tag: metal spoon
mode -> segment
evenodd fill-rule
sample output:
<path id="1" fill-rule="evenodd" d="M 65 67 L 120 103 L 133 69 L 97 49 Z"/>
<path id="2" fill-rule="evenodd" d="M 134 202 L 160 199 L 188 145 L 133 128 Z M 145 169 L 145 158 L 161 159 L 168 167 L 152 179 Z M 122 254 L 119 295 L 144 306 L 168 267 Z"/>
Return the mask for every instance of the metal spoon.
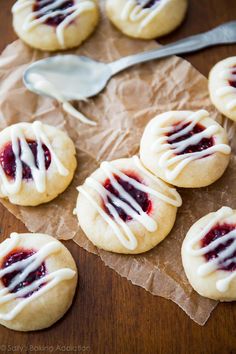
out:
<path id="1" fill-rule="evenodd" d="M 30 65 L 24 74 L 24 82 L 28 89 L 39 94 L 44 94 L 50 97 L 50 94 L 46 94 L 34 87 L 34 83 L 31 79 L 31 73 L 39 74 L 46 78 L 62 95 L 66 100 L 88 98 L 96 95 L 104 89 L 107 83 L 113 75 L 136 64 L 146 62 L 154 59 L 158 59 L 170 56 L 170 55 L 188 53 L 207 47 L 222 44 L 236 43 L 236 20 L 222 25 L 204 33 L 192 36 L 157 49 L 125 57 L 108 64 L 96 61 L 84 56 L 68 55 L 59 55 L 40 60 Z"/>

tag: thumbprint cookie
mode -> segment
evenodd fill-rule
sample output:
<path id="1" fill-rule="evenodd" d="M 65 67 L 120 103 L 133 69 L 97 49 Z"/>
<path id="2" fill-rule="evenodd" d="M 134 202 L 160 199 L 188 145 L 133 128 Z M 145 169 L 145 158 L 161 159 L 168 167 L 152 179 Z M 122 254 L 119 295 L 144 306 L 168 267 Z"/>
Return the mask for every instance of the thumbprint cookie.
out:
<path id="1" fill-rule="evenodd" d="M 219 111 L 227 117 L 235 121 L 236 121 L 236 55 L 235 57 L 231 57 L 221 61 L 216 64 L 212 69 L 209 76 L 209 90 L 211 99 L 213 103 Z"/>
<path id="2" fill-rule="evenodd" d="M 72 48 L 78 46 L 94 31 L 99 19 L 99 12 L 97 2 L 96 0 L 17 0 L 12 9 L 13 15 L 13 25 L 16 33 L 23 41 L 32 47 L 42 50 L 51 51 L 62 50 Z"/>
<path id="3" fill-rule="evenodd" d="M 58 128 L 44 124 L 38 121 L 31 123 L 20 123 L 9 126 L 0 132 L 0 197 L 9 199 L 10 203 L 27 206 L 33 206 L 48 202 L 56 197 L 65 190 L 72 180 L 77 163 L 75 156 L 75 148 L 73 143 L 66 133 L 62 132 Z"/>
<path id="4" fill-rule="evenodd" d="M 223 207 L 216 212 L 210 213 L 199 220 L 191 227 L 184 240 L 182 247 L 182 260 L 186 275 L 193 288 L 201 295 L 208 298 L 223 301 L 232 301 L 236 300 L 236 211 L 228 207 Z"/>
<path id="5" fill-rule="evenodd" d="M 132 37 L 143 39 L 150 39 L 159 37 L 169 33 L 179 26 L 185 16 L 187 8 L 187 0 L 106 0 L 106 10 L 108 17 L 115 26 L 125 34 Z"/>
<path id="6" fill-rule="evenodd" d="M 0 244 L 0 324 L 14 330 L 23 331 L 33 331 L 49 327 L 61 318 L 69 308 L 73 299 L 77 283 L 77 271 L 75 263 L 70 253 L 63 244 L 51 236 L 43 234 L 22 234 L 12 233 L 9 238 Z"/>
<path id="7" fill-rule="evenodd" d="M 214 120 L 209 117 L 209 113 L 205 110 L 201 110 L 196 112 L 188 111 L 171 111 L 157 116 L 148 123 L 141 140 L 140 149 L 141 160 L 145 167 L 165 181 L 179 187 L 194 188 L 207 186 L 211 184 L 221 177 L 228 165 L 231 151 L 225 130 Z"/>
<path id="8" fill-rule="evenodd" d="M 153 175 L 143 167 L 138 157 L 134 157 L 121 159 L 109 162 L 102 162 L 101 166 L 89 177 L 88 177 L 83 185 L 78 188 L 79 194 L 77 201 L 76 212 L 80 226 L 86 235 L 95 246 L 102 249 L 118 253 L 131 254 L 138 254 L 152 249 L 168 235 L 174 225 L 177 209 L 182 203 L 181 198 L 177 191 Z"/>

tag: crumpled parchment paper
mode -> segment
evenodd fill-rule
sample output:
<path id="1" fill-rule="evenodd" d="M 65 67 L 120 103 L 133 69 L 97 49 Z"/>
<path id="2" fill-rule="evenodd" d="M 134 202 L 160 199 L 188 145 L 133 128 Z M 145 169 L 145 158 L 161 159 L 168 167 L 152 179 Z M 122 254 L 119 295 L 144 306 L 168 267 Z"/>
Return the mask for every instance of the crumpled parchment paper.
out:
<path id="1" fill-rule="evenodd" d="M 49 54 L 30 49 L 19 40 L 8 46 L 0 57 L 0 129 L 20 121 L 30 122 L 37 119 L 66 130 L 73 140 L 77 148 L 78 166 L 73 182 L 65 192 L 50 203 L 36 207 L 18 207 L 5 200 L 1 200 L 4 206 L 25 224 L 31 232 L 45 232 L 63 240 L 73 239 L 79 246 L 101 257 L 105 264 L 133 283 L 142 287 L 153 294 L 170 299 L 176 303 L 198 324 L 204 324 L 217 303 L 199 296 L 190 286 L 183 271 L 180 252 L 182 241 L 190 226 L 200 217 L 225 205 L 235 208 L 236 194 L 236 158 L 233 154 L 228 170 L 220 180 L 210 187 L 201 189 L 180 190 L 183 200 L 183 205 L 179 210 L 176 223 L 170 235 L 159 245 L 152 250 L 142 255 L 132 256 L 114 254 L 95 248 L 79 228 L 76 217 L 72 214 L 77 198 L 76 188 L 105 159 L 110 160 L 132 155 L 138 153 L 140 138 L 147 122 L 157 114 L 170 110 L 190 110 L 207 109 L 213 118 L 222 120 L 210 103 L 207 87 L 207 80 L 185 60 L 175 57 L 136 66 L 112 78 L 107 87 L 100 95 L 88 101 L 74 104 L 86 115 L 97 121 L 98 125 L 94 127 L 83 124 L 63 112 L 59 104 L 51 99 L 38 96 L 26 90 L 22 81 L 22 74 L 29 64 Z M 116 31 L 104 17 L 95 33 L 81 48 L 72 53 L 86 55 L 98 60 L 108 62 L 127 55 L 155 48 L 159 45 L 154 41 L 132 40 Z M 235 128 L 230 122 L 223 122 L 232 138 Z"/>

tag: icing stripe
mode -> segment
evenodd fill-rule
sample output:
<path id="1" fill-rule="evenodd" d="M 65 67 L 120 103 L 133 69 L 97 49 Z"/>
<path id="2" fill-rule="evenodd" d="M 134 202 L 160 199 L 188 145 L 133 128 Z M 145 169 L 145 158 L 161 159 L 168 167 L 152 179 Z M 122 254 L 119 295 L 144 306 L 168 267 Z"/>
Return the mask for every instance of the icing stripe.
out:
<path id="1" fill-rule="evenodd" d="M 26 16 L 23 27 L 23 31 L 28 31 L 43 23 L 49 19 L 55 17 L 59 15 L 66 16 L 64 20 L 58 25 L 56 29 L 56 33 L 58 41 L 62 48 L 65 48 L 65 41 L 64 36 L 65 28 L 76 18 L 81 14 L 88 11 L 94 10 L 96 6 L 93 0 L 76 0 L 76 4 L 68 8 L 64 9 L 57 9 L 62 5 L 68 0 L 56 0 L 52 3 L 50 3 L 41 9 L 33 12 Z M 18 13 L 27 7 L 31 7 L 36 2 L 31 0 L 18 0 L 12 8 L 12 13 Z M 43 3 L 47 4 L 48 1 L 44 1 Z M 45 12 L 50 11 L 47 13 Z"/>
<path id="2" fill-rule="evenodd" d="M 51 273 L 43 278 L 38 280 L 37 283 L 34 284 L 35 288 L 36 288 L 42 284 L 42 283 L 47 282 L 47 284 L 45 285 L 32 295 L 30 297 L 23 300 L 19 302 L 18 303 L 11 311 L 5 314 L 0 313 L 0 319 L 7 321 L 14 319 L 29 303 L 38 298 L 61 282 L 65 280 L 67 280 L 72 279 L 75 275 L 75 271 L 74 271 L 70 269 L 64 268 Z M 19 296 L 23 296 L 29 292 L 34 290 L 34 287 L 28 286 L 27 291 L 25 290 L 20 293 L 21 292 L 18 292 Z M 15 299 L 13 296 L 7 295 L 7 302 Z M 0 301 L 0 304 L 4 302 Z"/>
<path id="3" fill-rule="evenodd" d="M 0 305 L 17 299 L 19 300 L 13 308 L 8 313 L 0 313 L 0 319 L 7 321 L 7 320 L 11 320 L 17 316 L 28 304 L 64 280 L 73 278 L 76 274 L 74 270 L 67 268 L 60 269 L 43 276 L 39 279 L 34 281 L 29 285 L 14 293 L 9 292 L 14 289 L 19 283 L 24 281 L 30 273 L 37 269 L 44 260 L 50 255 L 61 250 L 61 245 L 56 242 L 50 242 L 43 247 L 36 253 L 32 254 L 30 257 L 14 263 L 6 268 L 0 270 L 0 278 L 15 271 L 20 271 L 12 280 L 9 287 L 5 287 L 0 290 Z M 5 256 L 15 248 L 20 241 L 20 235 L 16 233 L 12 233 L 9 239 L 5 240 L 0 246 L 0 257 Z M 20 298 L 35 290 L 42 284 L 46 284 L 30 296 L 24 299 Z"/>
<path id="4" fill-rule="evenodd" d="M 145 6 L 149 1 L 143 1 L 142 4 L 137 4 L 137 0 L 128 0 L 125 5 L 121 13 L 121 18 L 124 22 L 125 21 L 129 20 L 133 22 L 140 22 L 139 29 L 140 31 L 148 25 L 153 19 L 169 1 L 170 0 L 162 0 L 153 5 L 152 7 L 148 8 L 144 8 Z"/>
<path id="5" fill-rule="evenodd" d="M 154 180 L 164 192 L 162 193 L 146 186 L 125 174 L 116 168 L 109 162 L 102 162 L 101 168 L 107 177 L 108 177 L 113 188 L 118 191 L 121 199 L 109 191 L 100 183 L 91 177 L 86 179 L 85 184 L 92 188 L 99 194 L 114 220 L 107 214 L 82 186 L 78 187 L 78 191 L 82 193 L 110 226 L 113 230 L 115 234 L 124 247 L 133 251 L 137 246 L 137 240 L 130 227 L 123 221 L 114 207 L 109 201 L 109 198 L 112 203 L 123 210 L 126 214 L 131 216 L 135 220 L 139 222 L 144 228 L 150 232 L 156 231 L 157 227 L 156 221 L 143 211 L 139 204 L 136 201 L 122 186 L 114 176 L 115 175 L 124 181 L 128 183 L 138 190 L 154 196 L 174 206 L 180 206 L 182 202 L 181 198 L 177 192 L 172 188 L 170 188 L 157 178 L 156 178 L 147 171 L 146 174 Z M 135 156 L 133 160 L 137 168 L 143 172 L 144 168 L 141 164 L 139 159 Z M 173 199 L 165 195 L 168 191 L 169 195 L 173 196 Z M 121 230 L 117 225 L 117 224 L 121 226 Z"/>
<path id="6" fill-rule="evenodd" d="M 210 231 L 214 226 L 221 222 L 225 219 L 233 215 L 233 210 L 227 207 L 223 207 L 215 213 L 212 213 L 212 217 L 202 231 L 195 237 L 187 241 L 186 246 L 186 250 L 188 254 L 195 257 L 199 257 L 205 255 L 211 251 L 215 250 L 220 244 L 224 244 L 233 238 L 233 242 L 225 249 L 218 251 L 217 257 L 199 266 L 197 270 L 197 274 L 201 277 L 204 277 L 218 270 L 220 265 L 225 267 L 231 263 L 235 258 L 225 259 L 233 255 L 236 250 L 236 230 L 232 230 L 223 236 L 218 238 L 205 247 L 200 248 L 196 248 L 196 246 Z M 216 281 L 216 287 L 218 291 L 223 292 L 227 291 L 231 282 L 236 276 L 236 271 L 230 272 L 230 275 L 225 275 L 229 272 L 225 271 L 224 274 L 225 274 L 224 278 Z"/>
<path id="7" fill-rule="evenodd" d="M 236 83 L 236 74 L 233 74 L 233 70 L 234 72 L 236 69 L 235 67 L 228 67 L 221 71 L 219 75 L 219 78 L 224 80 L 224 86 L 221 87 L 216 90 L 216 96 L 221 97 L 223 97 L 228 96 L 229 100 L 229 101 L 226 105 L 226 109 L 231 110 L 235 109 L 236 107 L 236 88 L 230 85 L 229 82 L 230 81 L 235 81 Z M 230 97 L 231 95 L 231 99 Z"/>
<path id="8" fill-rule="evenodd" d="M 16 169 L 15 174 L 15 178 L 14 182 L 9 181 L 7 176 L 0 163 L 0 179 L 2 183 L 1 188 L 3 195 L 7 196 L 17 194 L 20 190 L 22 186 L 23 176 L 23 162 L 30 168 L 35 185 L 36 189 L 39 193 L 43 193 L 46 189 L 46 177 L 47 173 L 45 164 L 45 160 L 43 148 L 43 144 L 47 147 L 51 155 L 51 163 L 54 162 L 59 174 L 63 176 L 68 176 L 69 172 L 64 166 L 58 158 L 46 134 L 44 132 L 43 125 L 40 121 L 36 121 L 32 123 L 32 128 L 37 144 L 37 155 L 36 162 L 33 154 L 19 125 L 13 125 L 10 132 L 11 136 L 12 150 L 14 154 L 15 158 Z M 39 166 L 35 165 L 37 160 L 38 165 Z M 19 153 L 21 148 L 21 154 Z"/>
<path id="9" fill-rule="evenodd" d="M 149 187 L 143 185 L 142 187 L 146 193 L 150 194 L 173 206 L 178 207 L 182 206 L 182 200 L 180 195 L 175 188 L 173 188 L 169 187 L 166 183 L 157 177 L 155 176 L 145 168 L 142 164 L 140 160 L 137 156 L 134 156 L 133 159 L 135 163 L 137 168 L 142 172 L 147 175 L 147 177 L 151 178 L 154 182 L 158 184 L 163 193 L 154 190 L 149 188 Z M 169 197 L 165 194 L 163 194 L 164 192 L 170 195 L 172 197 Z"/>
<path id="10" fill-rule="evenodd" d="M 0 259 L 4 258 L 8 253 L 10 253 L 12 249 L 14 249 L 17 245 L 19 241 L 19 234 L 15 233 L 11 233 L 10 238 L 8 238 L 1 243 L 0 246 Z"/>
<path id="11" fill-rule="evenodd" d="M 170 112 L 171 113 L 157 120 L 154 128 L 157 133 L 157 138 L 151 147 L 152 152 L 161 153 L 158 163 L 165 173 L 166 177 L 169 181 L 173 181 L 190 162 L 206 156 L 216 152 L 220 152 L 224 154 L 230 154 L 231 148 L 225 144 L 216 144 L 202 151 L 177 155 L 186 149 L 185 148 L 191 145 L 196 145 L 204 138 L 210 138 L 218 131 L 219 127 L 216 125 L 208 127 L 203 131 L 181 141 L 170 145 L 167 140 L 166 133 L 171 132 L 174 126 L 168 124 L 173 117 L 174 113 Z M 167 138 L 170 142 L 187 134 L 203 119 L 210 116 L 206 110 L 201 110 L 194 113 L 184 120 L 174 129 L 178 130 L 186 124 L 189 124 L 184 128 Z"/>
<path id="12" fill-rule="evenodd" d="M 115 222 L 112 219 L 99 205 L 90 195 L 91 194 L 87 193 L 83 187 L 77 187 L 78 191 L 86 197 L 94 208 L 97 210 L 102 217 L 109 225 L 113 230 L 115 234 L 121 243 L 124 247 L 130 250 L 134 250 L 137 246 L 137 241 L 135 237 L 131 231 L 127 226 L 124 221 L 120 218 L 115 208 L 111 207 L 108 211 L 113 212 Z M 119 225 L 120 225 L 125 233 L 126 233 L 125 236 L 118 226 Z"/>

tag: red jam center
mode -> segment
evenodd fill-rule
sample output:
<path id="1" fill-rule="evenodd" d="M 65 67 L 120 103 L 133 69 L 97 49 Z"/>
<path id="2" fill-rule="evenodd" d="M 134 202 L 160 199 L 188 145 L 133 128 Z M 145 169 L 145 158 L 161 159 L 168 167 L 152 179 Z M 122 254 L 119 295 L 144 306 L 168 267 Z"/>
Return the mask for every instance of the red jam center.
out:
<path id="1" fill-rule="evenodd" d="M 156 3 L 160 2 L 162 0 L 152 0 L 148 1 L 144 6 L 143 3 L 145 2 L 138 0 L 138 2 L 145 10 L 145 8 L 149 8 L 153 7 Z"/>
<path id="2" fill-rule="evenodd" d="M 229 85 L 235 88 L 236 88 L 236 80 L 229 80 Z M 231 73 L 231 74 L 236 75 L 236 67 L 233 67 L 233 69 Z"/>
<path id="3" fill-rule="evenodd" d="M 202 242 L 201 246 L 204 247 L 208 245 L 214 241 L 215 240 L 222 237 L 227 234 L 231 231 L 236 229 L 236 225 L 223 224 L 221 225 L 217 224 L 202 240 Z M 228 247 L 231 245 L 234 240 L 232 236 L 232 239 L 230 239 L 226 242 L 221 242 L 223 243 L 219 245 L 212 251 L 208 252 L 205 256 L 206 260 L 208 261 L 218 257 L 218 255 Z M 229 271 L 235 271 L 236 269 L 236 263 L 234 259 L 236 256 L 236 249 L 234 253 L 230 255 L 230 257 L 224 259 L 219 265 L 219 269 Z M 223 264 L 226 262 L 227 260 L 227 264 Z"/>
<path id="4" fill-rule="evenodd" d="M 11 143 L 6 144 L 0 153 L 0 163 L 5 173 L 8 177 L 13 179 L 15 178 L 16 170 L 16 164 L 14 152 L 13 152 Z M 36 166 L 38 167 L 37 154 L 37 142 L 33 141 L 27 140 L 27 142 L 34 156 Z M 51 156 L 50 152 L 46 146 L 42 145 L 44 151 L 45 161 L 45 165 L 46 169 L 48 169 L 50 165 L 51 161 Z M 22 162 L 23 168 L 23 179 L 32 179 L 32 175 L 31 170 L 24 162 Z"/>
<path id="5" fill-rule="evenodd" d="M 144 212 L 149 213 L 151 212 L 152 204 L 148 196 L 148 194 L 135 188 L 133 185 L 128 182 L 123 180 L 117 176 L 114 176 L 115 178 L 118 182 L 131 197 L 137 202 Z M 112 185 L 109 179 L 107 179 L 104 184 L 104 187 L 110 192 L 130 206 L 131 208 L 135 210 L 135 208 L 123 198 L 122 197 L 119 193 Z M 116 210 L 122 220 L 126 222 L 132 220 L 131 216 L 126 214 L 126 213 L 122 208 L 115 205 L 109 197 L 107 198 L 109 202 Z M 135 176 L 129 174 L 126 175 L 140 183 L 142 182 Z M 104 207 L 107 213 L 111 216 L 112 216 L 105 204 Z"/>
<path id="6" fill-rule="evenodd" d="M 25 279 L 17 284 L 10 292 L 12 293 L 16 293 L 25 287 L 31 284 L 46 275 L 46 267 L 44 261 L 40 266 L 29 274 L 28 275 Z M 20 250 L 15 250 L 5 257 L 2 264 L 1 269 L 4 269 L 17 262 L 21 261 L 30 257 L 36 252 L 32 250 L 18 249 Z M 20 270 L 17 270 L 7 274 L 2 277 L 1 280 L 3 284 L 5 287 L 9 287 L 14 280 L 14 277 L 22 273 L 24 269 Z M 39 290 L 45 284 L 41 284 L 39 287 L 23 296 L 25 298 L 29 297 L 30 296 L 35 292 Z"/>
<path id="7" fill-rule="evenodd" d="M 74 1 L 72 0 L 66 0 L 60 5 L 53 9 L 45 11 L 42 15 L 38 16 L 38 18 L 39 18 L 47 14 L 48 14 L 52 13 L 52 17 L 49 17 L 44 23 L 51 26 L 58 26 L 67 16 L 71 14 L 71 12 L 69 12 L 66 14 L 61 14 L 54 16 L 53 17 L 53 12 L 56 11 L 61 10 L 65 10 L 73 6 L 74 5 Z M 36 0 L 36 3 L 33 8 L 33 12 L 39 11 L 55 2 L 55 0 L 48 0 L 46 3 L 45 0 Z"/>
<path id="8" fill-rule="evenodd" d="M 214 145 L 214 141 L 213 137 L 209 138 L 203 138 L 198 144 L 192 145 L 191 145 L 187 147 L 178 154 L 180 155 L 190 153 L 200 152 L 209 148 L 213 146 Z M 198 133 L 200 133 L 205 130 L 205 127 L 200 124 L 196 124 L 192 130 L 186 134 L 183 135 L 173 140 L 169 139 L 167 140 L 169 144 L 173 144 L 185 140 Z M 188 123 L 184 125 L 179 128 L 180 123 L 177 123 L 173 131 L 166 136 L 170 137 L 179 132 L 188 126 L 191 123 Z"/>

